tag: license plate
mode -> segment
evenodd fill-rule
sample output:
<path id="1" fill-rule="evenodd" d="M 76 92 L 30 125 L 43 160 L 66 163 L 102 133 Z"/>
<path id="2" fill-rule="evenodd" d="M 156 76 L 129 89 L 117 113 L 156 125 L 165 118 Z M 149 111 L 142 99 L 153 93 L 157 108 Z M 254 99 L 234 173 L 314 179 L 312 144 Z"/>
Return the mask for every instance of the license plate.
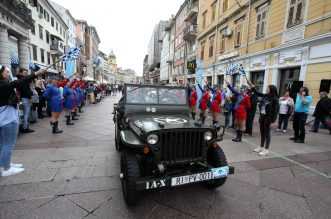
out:
<path id="1" fill-rule="evenodd" d="M 184 176 L 174 177 L 171 180 L 171 186 L 175 186 L 187 184 L 192 183 L 214 179 L 226 177 L 229 173 L 229 168 L 228 166 L 224 166 L 226 167 L 212 168 L 210 172 L 206 172 L 194 174 Z"/>

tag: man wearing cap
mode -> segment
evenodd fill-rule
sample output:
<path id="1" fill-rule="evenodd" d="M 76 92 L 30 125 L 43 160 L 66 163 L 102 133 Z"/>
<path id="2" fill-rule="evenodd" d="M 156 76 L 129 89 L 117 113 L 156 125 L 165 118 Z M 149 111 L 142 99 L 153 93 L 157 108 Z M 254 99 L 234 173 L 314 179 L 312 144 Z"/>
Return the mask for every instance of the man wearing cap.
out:
<path id="1" fill-rule="evenodd" d="M 235 118 L 237 126 L 237 134 L 236 138 L 231 141 L 237 142 L 241 142 L 242 140 L 242 133 L 244 132 L 245 128 L 245 121 L 247 117 L 246 113 L 247 109 L 250 109 L 250 98 L 247 94 L 247 92 L 249 88 L 249 86 L 244 84 L 240 87 L 240 93 L 237 91 L 226 81 L 227 85 L 228 88 L 237 96 L 237 100 L 234 106 L 234 108 L 236 111 Z"/>
<path id="2" fill-rule="evenodd" d="M 62 105 L 62 97 L 60 89 L 55 85 L 58 83 L 58 78 L 54 76 L 53 75 L 50 79 L 50 83 L 51 83 L 46 89 L 46 90 L 43 95 L 44 98 L 49 101 L 50 105 L 51 112 L 51 116 L 50 123 L 52 127 L 52 132 L 55 133 L 62 133 L 63 131 L 58 129 L 58 123 L 60 115 L 62 111 L 63 106 Z"/>
<path id="3" fill-rule="evenodd" d="M 70 84 L 69 80 L 67 80 L 67 84 L 68 85 L 64 86 L 63 91 L 64 103 L 64 107 L 66 110 L 66 116 L 65 114 L 66 120 L 66 125 L 74 125 L 73 121 L 72 123 L 71 120 L 71 113 L 75 107 L 74 96 L 74 94 L 72 90 L 72 87 L 74 83 L 74 81 L 73 80 Z"/>
<path id="4" fill-rule="evenodd" d="M 211 102 L 212 102 L 211 106 L 211 110 L 213 119 L 213 124 L 218 124 L 220 122 L 220 118 L 221 106 L 220 107 L 222 100 L 222 94 L 221 85 L 219 84 L 214 86 L 215 88 L 214 90 L 212 87 L 208 88 L 212 91 L 213 94 Z"/>

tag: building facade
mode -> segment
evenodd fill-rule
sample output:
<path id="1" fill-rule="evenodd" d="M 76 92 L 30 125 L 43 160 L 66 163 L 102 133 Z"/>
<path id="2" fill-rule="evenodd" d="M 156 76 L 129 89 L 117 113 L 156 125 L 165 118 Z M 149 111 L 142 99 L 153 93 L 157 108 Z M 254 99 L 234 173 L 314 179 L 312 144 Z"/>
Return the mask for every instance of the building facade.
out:
<path id="1" fill-rule="evenodd" d="M 160 79 L 160 63 L 161 59 L 162 39 L 167 21 L 160 21 L 155 27 L 150 40 L 148 47 L 148 55 L 149 75 L 150 83 L 155 84 L 159 83 Z"/>
<path id="2" fill-rule="evenodd" d="M 111 73 L 116 76 L 117 72 L 117 67 L 118 67 L 117 65 L 116 56 L 114 52 L 113 51 L 112 49 L 111 52 L 108 56 L 108 63 Z"/>
<path id="3" fill-rule="evenodd" d="M 172 49 L 171 44 L 171 23 L 172 21 L 170 20 L 165 27 L 164 36 L 163 34 L 162 41 L 161 57 L 160 68 L 160 82 L 166 84 L 170 83 L 169 82 L 169 79 L 172 74 L 172 61 L 169 61 L 173 59 L 172 58 L 170 55 L 170 50 Z"/>
<path id="4" fill-rule="evenodd" d="M 81 50 L 78 57 L 78 62 L 76 66 L 77 70 L 77 71 L 82 77 L 86 77 L 87 75 L 87 68 L 86 49 L 86 42 L 87 32 L 86 34 L 87 28 L 87 22 L 82 20 L 76 20 L 76 25 L 75 30 L 76 40 L 75 38 L 76 44 L 76 46 L 82 45 L 82 49 Z"/>
<path id="5" fill-rule="evenodd" d="M 35 22 L 35 28 L 29 31 L 30 45 L 31 45 L 30 50 L 31 63 L 37 64 L 38 66 L 43 68 L 53 63 L 61 56 L 66 52 L 66 45 L 65 45 L 68 29 L 68 27 L 54 8 L 47 0 L 39 0 L 36 8 L 29 4 L 28 5 L 32 12 L 32 17 Z M 48 70 L 50 74 L 57 73 L 63 74 L 65 71 L 65 67 L 63 62 L 56 63 L 52 68 Z M 29 67 L 33 70 L 33 65 Z M 50 76 L 47 73 L 45 76 L 46 77 Z"/>
<path id="6" fill-rule="evenodd" d="M 241 1 L 225 1 L 200 1 L 199 12 L 198 56 L 203 62 L 203 76 L 210 83 L 222 83 L 229 65 L 238 63 L 243 64 L 248 78 L 253 82 L 260 91 L 265 91 L 267 86 L 273 84 L 277 86 L 281 95 L 287 90 L 291 91 L 294 97 L 298 88 L 303 85 L 308 87 L 314 99 L 312 106 L 317 104 L 319 90 L 329 91 L 331 78 L 331 2 L 320 0 L 289 0 L 277 1 L 273 0 Z M 246 82 L 244 78 L 237 75 L 231 77 L 232 85 L 239 85 Z"/>
<path id="7" fill-rule="evenodd" d="M 29 29 L 34 29 L 35 25 L 33 21 L 31 9 L 27 5 L 24 1 L 17 1 L 5 0 L 0 2 L 0 64 L 8 67 L 13 69 L 14 75 L 19 67 L 27 69 L 29 68 L 30 53 L 29 38 Z M 37 7 L 32 3 L 32 7 Z"/>

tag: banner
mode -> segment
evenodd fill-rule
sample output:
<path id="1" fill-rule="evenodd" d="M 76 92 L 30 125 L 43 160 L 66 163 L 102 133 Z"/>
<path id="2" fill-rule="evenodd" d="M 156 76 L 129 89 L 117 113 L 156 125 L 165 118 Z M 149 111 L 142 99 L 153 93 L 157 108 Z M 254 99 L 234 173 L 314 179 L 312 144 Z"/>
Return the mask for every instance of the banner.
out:
<path id="1" fill-rule="evenodd" d="M 68 78 L 73 74 L 75 73 L 76 66 L 75 65 L 75 61 L 77 60 L 70 58 L 65 61 L 66 64 L 65 77 Z M 76 48 L 74 47 L 70 48 L 69 47 L 69 51 L 72 51 Z M 73 80 L 73 78 L 70 79 Z"/>
<path id="2" fill-rule="evenodd" d="M 196 77 L 197 83 L 199 83 L 203 88 L 203 86 L 202 82 L 203 84 L 202 69 L 202 64 L 200 60 L 198 59 L 196 59 L 196 66 L 197 70 L 196 73 Z M 198 102 L 196 103 L 199 103 L 202 96 L 202 93 L 198 86 L 199 85 L 196 85 L 196 89 L 198 96 Z"/>

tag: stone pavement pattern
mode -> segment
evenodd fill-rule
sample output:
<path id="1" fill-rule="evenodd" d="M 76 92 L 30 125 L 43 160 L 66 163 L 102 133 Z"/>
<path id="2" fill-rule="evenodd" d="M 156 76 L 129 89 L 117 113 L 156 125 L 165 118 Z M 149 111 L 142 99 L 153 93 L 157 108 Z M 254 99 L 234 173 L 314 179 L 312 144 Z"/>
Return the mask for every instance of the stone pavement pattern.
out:
<path id="1" fill-rule="evenodd" d="M 60 128 L 64 128 L 64 133 L 57 135 L 51 134 L 48 120 L 41 120 L 33 125 L 34 133 L 19 136 L 13 157 L 14 162 L 23 163 L 26 169 L 25 173 L 12 177 L 0 179 L 0 217 L 5 219 L 14 218 L 125 218 L 330 218 L 331 212 L 331 185 L 330 181 L 331 169 L 331 153 L 330 136 L 322 129 L 320 134 L 307 134 L 306 144 L 296 144 L 289 141 L 290 133 L 286 134 L 273 132 L 271 148 L 275 153 L 265 157 L 260 157 L 251 150 L 260 141 L 256 123 L 254 137 L 244 137 L 249 142 L 233 143 L 231 139 L 234 133 L 231 129 L 227 130 L 225 139 L 221 144 L 231 165 L 235 166 L 235 174 L 228 177 L 226 184 L 214 191 L 207 190 L 199 184 L 158 191 L 148 191 L 143 193 L 140 203 L 132 208 L 127 208 L 123 199 L 119 174 L 119 155 L 114 146 L 114 126 L 111 113 L 113 103 L 119 101 L 119 95 L 115 97 L 107 97 L 100 103 L 96 105 L 88 105 L 74 126 L 65 126 L 64 121 L 60 121 Z"/>

